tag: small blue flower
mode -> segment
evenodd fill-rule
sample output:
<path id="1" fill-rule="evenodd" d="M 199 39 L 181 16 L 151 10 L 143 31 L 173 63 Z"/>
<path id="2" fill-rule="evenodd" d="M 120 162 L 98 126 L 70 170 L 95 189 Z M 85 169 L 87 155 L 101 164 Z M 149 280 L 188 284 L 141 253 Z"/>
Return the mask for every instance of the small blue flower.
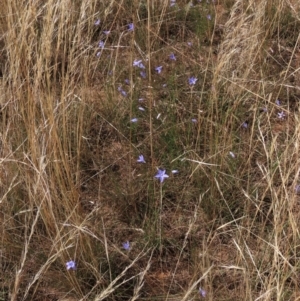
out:
<path id="1" fill-rule="evenodd" d="M 145 71 L 141 71 L 140 74 L 140 76 L 145 79 L 146 79 L 147 76 Z"/>
<path id="2" fill-rule="evenodd" d="M 97 57 L 100 57 L 101 55 L 101 51 L 98 51 L 96 54 Z"/>
<path id="3" fill-rule="evenodd" d="M 166 170 L 162 169 L 158 169 L 158 171 L 156 175 L 155 174 L 155 178 L 159 179 L 161 184 L 162 182 L 163 184 L 164 179 L 170 177 L 166 174 Z"/>
<path id="4" fill-rule="evenodd" d="M 98 47 L 103 49 L 105 45 L 105 44 L 102 40 L 98 43 Z"/>
<path id="5" fill-rule="evenodd" d="M 139 157 L 137 161 L 139 163 L 146 163 L 146 162 L 143 155 L 139 155 Z"/>
<path id="6" fill-rule="evenodd" d="M 155 68 L 155 70 L 159 75 L 161 73 L 163 66 L 159 66 Z"/>
<path id="7" fill-rule="evenodd" d="M 107 31 L 103 31 L 104 34 L 107 35 L 111 32 L 109 30 Z"/>
<path id="8" fill-rule="evenodd" d="M 125 241 L 127 242 L 122 243 L 122 245 L 125 250 L 129 250 L 130 249 L 130 245 L 129 241 Z"/>
<path id="9" fill-rule="evenodd" d="M 130 85 L 130 80 L 129 79 L 125 79 L 125 84 Z"/>
<path id="10" fill-rule="evenodd" d="M 195 85 L 198 79 L 195 77 L 191 77 L 187 80 L 189 81 L 189 85 Z"/>
<path id="11" fill-rule="evenodd" d="M 134 25 L 135 24 L 131 23 L 129 24 L 128 25 L 128 31 L 133 31 L 134 29 Z"/>
<path id="12" fill-rule="evenodd" d="M 275 101 L 276 105 L 280 106 L 281 104 L 280 100 L 278 99 Z"/>
<path id="13" fill-rule="evenodd" d="M 249 128 L 248 127 L 248 122 L 246 121 L 242 123 L 242 127 L 245 129 Z"/>
<path id="14" fill-rule="evenodd" d="M 143 62 L 139 63 L 138 67 L 141 69 L 145 69 L 145 67 L 143 63 L 141 63 Z"/>
<path id="15" fill-rule="evenodd" d="M 176 61 L 176 57 L 175 57 L 174 53 L 171 53 L 169 56 L 170 60 L 172 60 Z"/>
<path id="16" fill-rule="evenodd" d="M 281 112 L 278 112 L 277 115 L 279 119 L 284 119 L 286 115 L 285 114 L 282 110 Z"/>
<path id="17" fill-rule="evenodd" d="M 133 63 L 133 66 L 139 66 L 139 65 L 142 61 L 143 60 L 139 60 L 135 59 Z"/>
<path id="18" fill-rule="evenodd" d="M 190 120 L 194 123 L 197 123 L 197 119 L 194 118 Z"/>
<path id="19" fill-rule="evenodd" d="M 175 6 L 176 2 L 176 0 L 170 0 L 170 7 Z"/>
<path id="20" fill-rule="evenodd" d="M 118 91 L 122 94 L 122 96 L 126 97 L 127 96 L 127 92 L 126 91 L 121 88 L 123 87 L 118 87 Z"/>
<path id="21" fill-rule="evenodd" d="M 100 21 L 101 23 L 100 19 L 97 19 L 94 24 L 95 25 L 97 26 L 100 25 Z"/>
<path id="22" fill-rule="evenodd" d="M 66 266 L 67 270 L 73 269 L 74 271 L 76 269 L 76 265 L 75 261 L 71 261 L 73 260 L 69 261 L 66 263 Z"/>
<path id="23" fill-rule="evenodd" d="M 208 14 L 207 17 L 208 20 L 210 21 L 212 18 L 210 14 Z"/>
<path id="24" fill-rule="evenodd" d="M 138 120 L 138 118 L 135 118 L 131 119 L 132 124 L 133 123 L 136 123 Z"/>
<path id="25" fill-rule="evenodd" d="M 202 297 L 206 297 L 206 293 L 207 294 L 205 290 L 201 288 L 199 288 L 199 292 Z"/>

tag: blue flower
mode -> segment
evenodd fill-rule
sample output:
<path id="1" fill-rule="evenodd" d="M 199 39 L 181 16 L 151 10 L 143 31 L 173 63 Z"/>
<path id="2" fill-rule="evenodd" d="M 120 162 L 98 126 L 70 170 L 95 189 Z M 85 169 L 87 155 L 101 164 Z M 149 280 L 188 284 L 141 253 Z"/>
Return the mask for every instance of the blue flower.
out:
<path id="1" fill-rule="evenodd" d="M 277 115 L 279 119 L 284 119 L 286 115 L 285 114 L 282 110 L 281 112 L 278 112 Z"/>
<path id="2" fill-rule="evenodd" d="M 146 79 L 147 76 L 145 71 L 141 71 L 140 74 L 140 76 L 145 79 Z"/>
<path id="3" fill-rule="evenodd" d="M 102 40 L 98 43 L 98 47 L 103 49 L 105 45 L 105 44 Z"/>
<path id="4" fill-rule="evenodd" d="M 130 85 L 130 80 L 129 79 L 125 79 L 125 84 Z"/>
<path id="5" fill-rule="evenodd" d="M 94 24 L 95 25 L 97 26 L 100 25 L 100 19 L 97 19 Z"/>
<path id="6" fill-rule="evenodd" d="M 206 297 L 206 293 L 207 294 L 205 290 L 201 288 L 199 288 L 199 292 L 202 297 Z"/>
<path id="7" fill-rule="evenodd" d="M 242 127 L 246 129 L 248 128 L 248 122 L 246 121 L 242 123 Z"/>
<path id="8" fill-rule="evenodd" d="M 175 6 L 176 2 L 176 0 L 170 0 L 170 7 Z"/>
<path id="9" fill-rule="evenodd" d="M 169 56 L 170 60 L 172 60 L 176 61 L 176 57 L 175 57 L 174 53 L 171 53 Z"/>
<path id="10" fill-rule="evenodd" d="M 127 242 L 122 243 L 122 245 L 125 250 L 129 250 L 130 249 L 130 245 L 129 241 L 125 241 Z"/>
<path id="11" fill-rule="evenodd" d="M 158 171 L 156 175 L 155 174 L 155 178 L 159 179 L 161 184 L 162 182 L 163 184 L 164 179 L 170 177 L 166 174 L 166 170 L 162 169 L 158 169 Z"/>
<path id="12" fill-rule="evenodd" d="M 191 77 L 187 80 L 189 81 L 189 85 L 195 85 L 198 79 L 195 77 Z"/>
<path id="13" fill-rule="evenodd" d="M 193 118 L 190 120 L 194 123 L 197 123 L 197 119 Z"/>
<path id="14" fill-rule="evenodd" d="M 145 69 L 145 67 L 143 63 L 141 63 L 137 66 L 141 69 Z"/>
<path id="15" fill-rule="evenodd" d="M 71 260 L 72 261 L 68 261 L 66 264 L 67 271 L 68 270 L 72 269 L 75 270 L 76 268 L 76 263 L 75 262 Z"/>
<path id="16" fill-rule="evenodd" d="M 127 96 L 127 92 L 126 91 L 121 88 L 123 87 L 118 87 L 118 91 L 122 94 L 122 96 L 126 97 Z"/>
<path id="17" fill-rule="evenodd" d="M 139 66 L 139 64 L 143 61 L 141 60 L 137 60 L 135 59 L 133 63 L 133 66 Z"/>
<path id="18" fill-rule="evenodd" d="M 139 163 L 146 163 L 146 162 L 143 155 L 139 155 L 139 157 L 137 161 Z"/>
<path id="19" fill-rule="evenodd" d="M 280 106 L 281 104 L 280 100 L 278 99 L 275 101 L 276 105 Z"/>
<path id="20" fill-rule="evenodd" d="M 135 59 L 133 63 L 133 66 L 136 66 L 142 69 L 145 69 L 145 67 L 143 63 L 142 64 L 142 60 L 137 60 Z"/>
<path id="21" fill-rule="evenodd" d="M 208 20 L 211 20 L 212 18 L 210 14 L 208 14 L 207 17 Z"/>
<path id="22" fill-rule="evenodd" d="M 159 66 L 155 68 L 155 70 L 159 75 L 161 73 L 163 66 Z"/>
<path id="23" fill-rule="evenodd" d="M 134 25 L 135 24 L 131 23 L 129 24 L 128 25 L 128 31 L 133 31 L 134 29 Z"/>
<path id="24" fill-rule="evenodd" d="M 103 31 L 104 34 L 107 35 L 111 32 L 109 30 L 107 31 Z"/>

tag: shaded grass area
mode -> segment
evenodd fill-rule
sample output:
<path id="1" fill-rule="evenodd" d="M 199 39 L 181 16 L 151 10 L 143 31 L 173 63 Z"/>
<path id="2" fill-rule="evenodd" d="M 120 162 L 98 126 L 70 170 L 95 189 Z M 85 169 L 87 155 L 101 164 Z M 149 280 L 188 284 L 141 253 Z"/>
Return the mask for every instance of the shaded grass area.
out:
<path id="1" fill-rule="evenodd" d="M 299 117 L 299 3 L 290 1 L 196 1 L 188 3 L 184 1 L 49 1 L 31 3 L 20 1 L 1 2 L 1 154 L 0 176 L 1 184 L 1 257 L 0 300 L 200 300 L 296 300 L 299 294 L 298 263 L 299 225 Z M 155 176 L 158 169 L 165 170 L 168 177 L 161 184 Z M 67 269 L 66 262 L 75 261 L 75 269 Z M 146 163 L 137 162 L 139 155 L 143 155 Z M 126 241 L 131 247 L 123 248 Z"/>

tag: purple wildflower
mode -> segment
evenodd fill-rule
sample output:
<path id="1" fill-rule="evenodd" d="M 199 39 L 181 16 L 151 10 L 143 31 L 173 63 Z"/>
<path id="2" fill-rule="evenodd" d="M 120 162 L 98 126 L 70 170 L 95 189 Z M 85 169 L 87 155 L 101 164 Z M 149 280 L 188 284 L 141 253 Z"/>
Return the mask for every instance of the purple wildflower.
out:
<path id="1" fill-rule="evenodd" d="M 146 163 L 146 162 L 143 155 L 139 155 L 139 157 L 137 161 L 139 163 Z"/>
<path id="2" fill-rule="evenodd" d="M 155 174 L 155 178 L 159 179 L 161 184 L 162 182 L 163 184 L 164 179 L 170 177 L 166 174 L 166 170 L 162 169 L 158 169 L 158 171 L 156 175 Z"/>
<path id="3" fill-rule="evenodd" d="M 125 250 L 129 250 L 130 249 L 130 245 L 129 241 L 125 241 L 127 242 L 122 243 L 122 245 Z"/>
<path id="4" fill-rule="evenodd" d="M 143 63 L 141 63 L 143 62 L 139 63 L 138 67 L 141 69 L 145 69 L 145 67 Z"/>
<path id="5" fill-rule="evenodd" d="M 246 121 L 242 123 L 242 127 L 245 129 L 249 128 L 248 127 L 248 122 Z"/>
<path id="6" fill-rule="evenodd" d="M 139 66 L 139 64 L 143 61 L 141 60 L 137 60 L 135 59 L 133 63 L 133 66 Z"/>
<path id="7" fill-rule="evenodd" d="M 129 79 L 125 79 L 125 84 L 130 85 L 130 80 Z"/>
<path id="8" fill-rule="evenodd" d="M 155 68 L 155 70 L 159 75 L 161 73 L 163 66 L 159 66 Z"/>
<path id="9" fill-rule="evenodd" d="M 202 297 L 206 297 L 206 293 L 207 294 L 205 290 L 201 288 L 199 288 L 199 292 Z"/>
<path id="10" fill-rule="evenodd" d="M 276 105 L 280 106 L 281 104 L 280 100 L 278 99 L 275 101 Z"/>
<path id="11" fill-rule="evenodd" d="M 129 23 L 128 26 L 128 31 L 133 31 L 134 29 L 134 24 L 133 23 Z"/>
<path id="12" fill-rule="evenodd" d="M 207 17 L 208 20 L 210 21 L 212 18 L 210 14 L 208 14 Z"/>
<path id="13" fill-rule="evenodd" d="M 107 31 L 103 31 L 104 34 L 107 35 L 111 32 L 109 30 Z"/>
<path id="14" fill-rule="evenodd" d="M 170 7 L 175 6 L 176 2 L 176 0 L 170 0 Z"/>
<path id="15" fill-rule="evenodd" d="M 189 85 L 195 85 L 198 79 L 195 77 L 191 77 L 187 80 L 189 81 Z"/>
<path id="16" fill-rule="evenodd" d="M 102 40 L 98 43 L 98 47 L 103 49 L 105 45 L 105 44 Z"/>
<path id="17" fill-rule="evenodd" d="M 100 21 L 101 23 L 100 19 L 97 19 L 94 24 L 95 25 L 97 26 L 100 25 Z"/>
<path id="18" fill-rule="evenodd" d="M 170 60 L 172 60 L 176 61 L 176 57 L 175 57 L 174 53 L 171 53 L 169 56 Z"/>
<path id="19" fill-rule="evenodd" d="M 118 91 L 125 97 L 127 96 L 127 92 L 126 91 L 121 88 L 123 87 L 118 87 Z"/>
<path id="20" fill-rule="evenodd" d="M 69 269 L 75 270 L 76 269 L 76 265 L 75 261 L 71 261 L 73 260 L 69 261 L 66 263 L 66 266 L 67 270 L 71 270 Z"/>
<path id="21" fill-rule="evenodd" d="M 194 123 L 197 123 L 197 119 L 194 118 L 190 120 Z"/>
<path id="22" fill-rule="evenodd" d="M 140 74 L 140 76 L 145 79 L 146 79 L 147 76 L 145 71 L 141 71 Z"/>
<path id="23" fill-rule="evenodd" d="M 277 115 L 279 119 L 284 119 L 286 115 L 285 114 L 282 110 L 281 112 L 278 112 Z"/>

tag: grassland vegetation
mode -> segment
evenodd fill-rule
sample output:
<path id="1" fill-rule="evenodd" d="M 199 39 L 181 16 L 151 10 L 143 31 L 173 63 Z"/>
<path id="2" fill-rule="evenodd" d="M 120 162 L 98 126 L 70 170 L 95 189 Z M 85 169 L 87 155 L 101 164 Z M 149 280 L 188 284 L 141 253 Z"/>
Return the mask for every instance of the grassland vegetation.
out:
<path id="1" fill-rule="evenodd" d="M 299 111 L 300 89 L 300 6 L 297 0 L 217 0 L 213 1 L 155 0 L 42 0 L 1 0 L 0 113 L 1 130 L 0 135 L 0 226 L 1 230 L 0 259 L 0 300 L 57 300 L 64 301 L 87 300 L 266 300 L 299 300 L 300 292 L 299 272 L 300 168 L 300 126 Z"/>

